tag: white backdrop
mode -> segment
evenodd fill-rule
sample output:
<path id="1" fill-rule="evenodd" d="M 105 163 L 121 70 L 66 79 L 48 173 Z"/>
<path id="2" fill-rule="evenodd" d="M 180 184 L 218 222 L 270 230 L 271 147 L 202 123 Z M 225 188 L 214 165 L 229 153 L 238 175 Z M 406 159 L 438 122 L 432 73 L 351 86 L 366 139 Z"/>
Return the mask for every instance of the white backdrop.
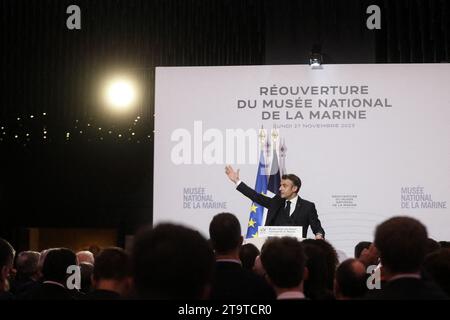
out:
<path id="1" fill-rule="evenodd" d="M 285 161 L 287 171 L 299 175 L 303 183 L 300 196 L 315 203 L 328 240 L 338 249 L 352 257 L 355 243 L 365 240 L 372 241 L 375 226 L 386 218 L 396 215 L 409 215 L 417 218 L 427 226 L 430 236 L 438 240 L 450 240 L 450 211 L 448 205 L 450 188 L 450 64 L 418 64 L 392 65 L 326 65 L 318 71 L 304 65 L 214 67 L 173 67 L 156 69 L 155 108 L 154 222 L 171 221 L 194 227 L 207 236 L 210 219 L 217 213 L 227 211 L 237 215 L 242 225 L 242 233 L 246 233 L 251 202 L 237 191 L 224 173 L 226 163 L 240 169 L 241 179 L 251 186 L 255 185 L 258 156 L 258 133 L 262 125 L 269 136 L 275 125 L 279 136 L 274 142 L 277 150 L 282 139 L 287 148 Z M 241 145 L 233 146 L 232 134 L 239 134 L 238 128 L 248 135 Z M 279 119 L 274 119 L 273 112 L 278 112 Z"/>

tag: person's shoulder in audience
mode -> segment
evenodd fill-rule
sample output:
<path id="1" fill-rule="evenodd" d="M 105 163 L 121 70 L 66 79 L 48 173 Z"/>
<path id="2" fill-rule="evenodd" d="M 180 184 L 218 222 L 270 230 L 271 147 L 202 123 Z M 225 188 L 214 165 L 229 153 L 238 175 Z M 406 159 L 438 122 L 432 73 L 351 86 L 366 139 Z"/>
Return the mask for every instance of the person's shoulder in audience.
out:
<path id="1" fill-rule="evenodd" d="M 370 293 L 369 298 L 374 299 L 399 300 L 425 300 L 448 299 L 448 296 L 435 284 L 427 280 L 423 275 L 422 269 L 426 254 L 430 251 L 430 247 L 435 247 L 434 242 L 429 239 L 426 227 L 418 220 L 410 217 L 402 216 L 398 216 L 389 219 L 378 225 L 375 231 L 374 245 L 375 245 L 380 254 L 380 262 L 382 266 L 382 272 L 387 281 L 380 289 Z"/>
<path id="2" fill-rule="evenodd" d="M 121 295 L 119 293 L 109 290 L 96 289 L 86 294 L 83 298 L 83 300 L 118 300 L 122 299 Z"/>
<path id="3" fill-rule="evenodd" d="M 7 291 L 2 291 L 4 292 L 0 292 L 0 301 L 7 301 L 14 300 L 15 297 L 11 292 Z"/>
<path id="4" fill-rule="evenodd" d="M 48 283 L 44 282 L 35 287 L 31 290 L 24 293 L 17 297 L 20 300 L 74 300 L 73 296 L 68 289 L 60 285 L 52 283 Z"/>
<path id="5" fill-rule="evenodd" d="M 240 264 L 233 262 L 222 262 L 216 262 L 215 275 L 211 294 L 210 298 L 214 300 L 233 299 L 275 299 L 275 294 L 273 290 L 265 280 L 251 271 L 243 268 Z"/>
<path id="6" fill-rule="evenodd" d="M 236 216 L 230 213 L 219 213 L 213 217 L 209 227 L 210 241 L 216 257 L 215 270 L 210 297 L 215 300 L 232 299 L 270 299 L 275 297 L 273 290 L 266 282 L 251 271 L 244 268 L 240 260 L 240 256 L 243 240 L 241 233 L 240 223 Z M 255 258 L 250 258 L 254 261 L 249 265 L 254 264 Z"/>
<path id="7" fill-rule="evenodd" d="M 376 289 L 370 290 L 365 297 L 365 299 L 374 300 L 448 300 L 449 298 L 443 291 L 432 282 L 420 279 L 408 278 L 396 279 L 398 280 L 388 281 L 381 284 L 381 289 Z"/>

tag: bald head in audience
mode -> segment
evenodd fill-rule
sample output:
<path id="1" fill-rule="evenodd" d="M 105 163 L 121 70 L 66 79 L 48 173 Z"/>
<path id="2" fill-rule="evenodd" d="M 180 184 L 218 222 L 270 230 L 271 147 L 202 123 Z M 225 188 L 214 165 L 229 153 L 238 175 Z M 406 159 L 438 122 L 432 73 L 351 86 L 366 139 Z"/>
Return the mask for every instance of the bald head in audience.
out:
<path id="1" fill-rule="evenodd" d="M 80 251 L 76 253 L 76 254 L 79 264 L 84 263 L 89 263 L 93 265 L 94 265 L 95 261 L 95 259 L 93 253 L 89 251 Z"/>
<path id="2" fill-rule="evenodd" d="M 334 290 L 335 296 L 337 300 L 345 300 L 359 298 L 363 297 L 367 291 L 367 286 L 366 282 L 367 276 L 366 269 L 363 263 L 362 263 L 356 259 L 347 259 L 339 265 L 336 271 L 336 274 Z"/>

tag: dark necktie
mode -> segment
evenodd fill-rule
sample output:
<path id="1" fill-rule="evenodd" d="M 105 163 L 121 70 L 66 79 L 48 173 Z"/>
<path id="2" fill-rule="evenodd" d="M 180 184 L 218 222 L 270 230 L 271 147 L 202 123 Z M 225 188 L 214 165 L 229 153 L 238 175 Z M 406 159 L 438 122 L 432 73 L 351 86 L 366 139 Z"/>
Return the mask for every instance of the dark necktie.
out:
<path id="1" fill-rule="evenodd" d="M 287 201 L 286 203 L 285 212 L 289 218 L 290 215 L 290 209 L 291 201 Z"/>

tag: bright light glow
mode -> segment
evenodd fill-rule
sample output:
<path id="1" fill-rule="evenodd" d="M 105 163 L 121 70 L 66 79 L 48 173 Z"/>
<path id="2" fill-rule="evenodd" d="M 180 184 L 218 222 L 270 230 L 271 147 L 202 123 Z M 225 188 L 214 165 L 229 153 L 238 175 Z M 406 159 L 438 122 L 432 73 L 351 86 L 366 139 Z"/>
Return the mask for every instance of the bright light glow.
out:
<path id="1" fill-rule="evenodd" d="M 125 111 L 129 109 L 136 101 L 137 97 L 136 87 L 132 81 L 126 78 L 114 78 L 107 83 L 104 94 L 105 98 L 107 104 L 113 108 L 118 111 Z"/>

